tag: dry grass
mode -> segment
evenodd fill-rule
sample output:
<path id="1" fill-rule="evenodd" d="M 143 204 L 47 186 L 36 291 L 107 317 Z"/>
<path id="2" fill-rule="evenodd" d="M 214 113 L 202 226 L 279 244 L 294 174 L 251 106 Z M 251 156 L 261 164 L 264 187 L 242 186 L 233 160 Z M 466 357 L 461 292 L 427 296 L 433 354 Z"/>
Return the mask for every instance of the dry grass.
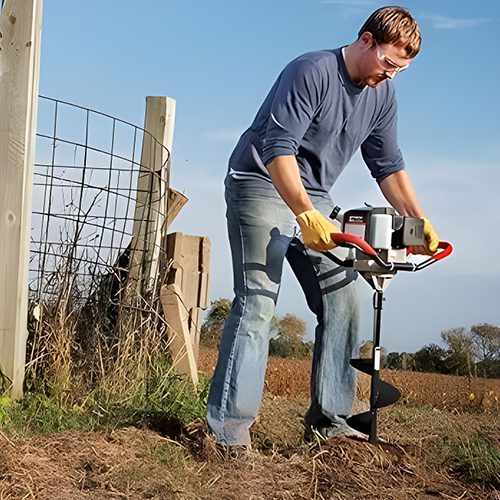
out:
<path id="1" fill-rule="evenodd" d="M 158 310 L 158 301 L 151 302 L 136 294 L 121 289 L 114 293 L 123 296 L 119 305 L 110 300 L 110 284 L 103 279 L 102 290 L 82 303 L 77 285 L 73 283 L 59 287 L 59 295 L 52 301 L 41 302 L 36 305 L 39 315 L 38 319 L 30 315 L 29 322 L 28 354 L 26 380 L 28 389 L 37 391 L 66 403 L 78 402 L 86 398 L 91 391 L 98 389 L 129 397 L 134 389 L 146 379 L 159 362 L 165 364 L 169 342 L 166 332 L 168 326 Z M 71 279 L 64 276 L 60 280 Z"/>
<path id="2" fill-rule="evenodd" d="M 80 499 L 111 498 L 167 498 L 172 489 L 171 485 L 174 481 L 176 472 L 174 468 L 164 466 L 160 460 L 154 458 L 153 451 L 165 446 L 170 446 L 170 441 L 150 432 L 129 429 L 106 435 L 95 433 L 60 433 L 56 435 L 41 437 L 28 442 L 15 442 L 2 449 L 2 453 L 0 498 L 7 499 L 33 498 L 75 500 Z M 169 449 L 170 465 L 174 463 L 173 454 L 178 446 L 173 444 Z M 179 464 L 183 465 L 183 452 L 178 455 Z"/>
<path id="3" fill-rule="evenodd" d="M 336 438 L 319 447 L 309 448 L 303 442 L 303 418 L 309 402 L 306 395 L 277 395 L 266 392 L 260 417 L 252 429 L 252 438 L 256 451 L 237 461 L 230 461 L 223 457 L 201 422 L 188 427 L 157 425 L 157 432 L 141 429 L 124 429 L 112 432 L 62 432 L 31 438 L 17 438 L 0 432 L 0 500 L 13 500 L 33 498 L 61 500 L 86 499 L 238 499 L 315 499 L 319 500 L 344 499 L 500 499 L 498 493 L 490 486 L 466 482 L 452 472 L 448 464 L 453 443 L 466 439 L 478 431 L 494 437 L 500 427 L 499 413 L 460 411 L 400 404 L 381 411 L 379 430 L 383 445 L 374 447 L 365 442 Z M 290 362 L 288 373 L 303 374 L 303 366 Z M 362 396 L 367 388 L 361 382 L 357 393 Z M 267 376 L 273 378 L 272 368 Z M 275 376 L 282 383 L 284 377 Z M 276 367 L 271 359 L 270 368 Z"/>
<path id="4" fill-rule="evenodd" d="M 339 438 L 331 440 L 321 447 L 300 450 L 295 453 L 283 454 L 279 449 L 261 447 L 262 441 L 255 441 L 261 448 L 237 461 L 228 460 L 222 457 L 211 437 L 206 434 L 203 425 L 197 424 L 185 430 L 176 440 L 147 430 L 125 429 L 108 434 L 94 433 L 62 433 L 28 440 L 8 440 L 1 435 L 0 498 L 7 500 L 33 498 L 61 500 L 92 499 L 231 499 L 301 499 L 305 500 L 360 499 L 498 499 L 498 492 L 472 484 L 465 484 L 444 468 L 437 468 L 424 459 L 428 453 L 421 446 L 388 444 L 374 447 L 365 442 Z M 295 434 L 297 430 L 286 428 L 286 422 L 281 425 L 283 433 Z M 273 418 L 264 411 L 264 420 Z M 283 401 L 273 401 L 275 408 Z"/>
<path id="5" fill-rule="evenodd" d="M 499 493 L 491 486 L 467 482 L 450 469 L 448 459 L 454 442 L 466 439 L 480 431 L 494 439 L 500 427 L 500 414 L 495 407 L 478 407 L 479 413 L 468 403 L 451 409 L 448 398 L 444 407 L 419 406 L 410 385 L 412 378 L 402 379 L 409 396 L 405 402 L 380 411 L 380 435 L 382 444 L 374 447 L 363 441 L 335 438 L 311 449 L 303 443 L 303 417 L 308 405 L 308 362 L 270 359 L 267 388 L 260 416 L 251 431 L 255 451 L 235 461 L 229 460 L 222 455 L 202 423 L 198 422 L 187 427 L 159 425 L 153 430 L 131 428 L 108 432 L 61 432 L 30 438 L 15 437 L 0 432 L 0 500 L 41 499 L 67 500 L 130 499 L 178 499 L 182 500 L 209 499 L 235 500 L 266 499 L 328 500 L 341 499 L 500 499 Z M 357 396 L 367 395 L 367 380 L 360 379 Z M 446 394 L 462 390 L 449 379 Z M 208 363 L 206 353 L 202 353 L 202 365 L 214 364 L 214 352 Z M 415 387 L 420 395 L 427 389 Z M 419 378 L 416 383 L 426 385 Z"/>

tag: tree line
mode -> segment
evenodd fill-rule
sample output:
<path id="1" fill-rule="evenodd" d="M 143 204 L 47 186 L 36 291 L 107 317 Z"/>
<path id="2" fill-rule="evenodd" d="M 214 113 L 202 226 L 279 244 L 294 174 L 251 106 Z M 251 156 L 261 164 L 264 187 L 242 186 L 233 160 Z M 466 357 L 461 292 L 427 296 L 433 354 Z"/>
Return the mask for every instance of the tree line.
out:
<path id="1" fill-rule="evenodd" d="M 493 378 L 500 378 L 500 327 L 487 323 L 479 323 L 467 329 L 463 327 L 452 328 L 440 333 L 444 348 L 434 343 L 427 344 L 415 353 L 388 352 L 382 348 L 381 367 L 394 370 L 405 370 Z M 307 359 L 311 357 L 313 350 L 313 343 L 305 340 L 307 330 L 305 322 L 293 314 L 286 314 L 281 317 L 275 316 L 272 321 L 269 354 L 273 356 Z M 201 345 L 214 348 L 218 347 L 223 328 L 231 307 L 229 299 L 221 298 L 212 302 L 206 318 L 201 328 L 200 341 Z M 371 352 L 371 341 L 365 341 L 360 349 L 362 357 L 369 357 Z"/>
<path id="2" fill-rule="evenodd" d="M 271 337 L 269 347 L 269 355 L 287 358 L 306 359 L 311 357 L 313 348 L 313 343 L 305 340 L 304 338 L 307 332 L 306 324 L 303 320 L 292 314 L 287 314 L 281 317 L 274 316 L 271 323 Z M 200 344 L 204 346 L 214 348 L 218 347 L 223 328 L 231 307 L 231 303 L 228 299 L 220 298 L 212 302 L 207 316 L 201 328 L 200 337 Z"/>
<path id="3" fill-rule="evenodd" d="M 441 337 L 444 347 L 431 343 L 424 346 L 414 354 L 392 352 L 387 354 L 385 361 L 386 368 L 469 376 L 476 376 L 490 378 L 500 378 L 500 327 L 487 323 L 472 325 L 469 329 L 463 327 L 453 328 L 441 332 Z"/>

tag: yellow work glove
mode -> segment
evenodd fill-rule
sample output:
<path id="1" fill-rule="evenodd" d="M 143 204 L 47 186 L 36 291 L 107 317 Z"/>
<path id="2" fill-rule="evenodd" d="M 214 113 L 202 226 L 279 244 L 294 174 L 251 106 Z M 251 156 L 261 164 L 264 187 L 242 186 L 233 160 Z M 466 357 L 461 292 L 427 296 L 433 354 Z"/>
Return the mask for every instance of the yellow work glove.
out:
<path id="1" fill-rule="evenodd" d="M 413 254 L 432 255 L 437 251 L 440 240 L 432 225 L 426 217 L 422 217 L 423 224 L 423 228 L 425 240 L 425 244 L 420 246 L 413 246 L 412 251 Z"/>
<path id="2" fill-rule="evenodd" d="M 341 232 L 340 229 L 331 222 L 316 209 L 312 209 L 301 213 L 295 218 L 301 229 L 304 245 L 308 248 L 322 252 L 333 248 L 337 245 L 332 241 L 330 234 Z"/>

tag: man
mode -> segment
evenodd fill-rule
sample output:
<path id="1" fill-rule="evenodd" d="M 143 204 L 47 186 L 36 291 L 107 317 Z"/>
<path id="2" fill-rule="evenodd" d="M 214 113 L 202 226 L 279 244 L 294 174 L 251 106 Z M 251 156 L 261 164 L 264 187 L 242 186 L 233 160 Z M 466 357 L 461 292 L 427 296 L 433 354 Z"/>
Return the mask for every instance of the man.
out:
<path id="1" fill-rule="evenodd" d="M 279 291 L 283 262 L 286 256 L 305 293 L 309 307 L 317 315 L 311 384 L 311 405 L 305 418 L 306 429 L 314 429 L 326 438 L 341 434 L 352 435 L 354 431 L 347 424 L 355 394 L 355 372 L 348 362 L 357 346 L 358 304 L 355 286 L 356 272 L 336 265 L 321 253 L 335 247 L 330 235 L 340 230 L 328 218 L 334 205 L 328 192 L 358 147 L 386 199 L 402 215 L 420 217 L 424 215 L 404 166 L 403 158 L 397 144 L 395 91 L 390 80 L 407 67 L 419 51 L 421 38 L 417 24 L 409 12 L 400 7 L 385 7 L 374 12 L 362 27 L 355 42 L 346 47 L 304 54 L 287 65 L 273 86 L 249 129 L 242 135 L 230 159 L 226 181 L 227 225 L 232 254 L 235 299 L 222 336 L 218 361 L 208 398 L 207 421 L 219 444 L 229 447 L 250 444 L 249 429 L 257 416 L 262 396 L 268 349 L 270 325 Z M 435 253 L 439 240 L 428 220 L 423 219 L 427 245 L 420 253 Z M 295 221 L 301 229 L 303 244 L 297 239 Z"/>

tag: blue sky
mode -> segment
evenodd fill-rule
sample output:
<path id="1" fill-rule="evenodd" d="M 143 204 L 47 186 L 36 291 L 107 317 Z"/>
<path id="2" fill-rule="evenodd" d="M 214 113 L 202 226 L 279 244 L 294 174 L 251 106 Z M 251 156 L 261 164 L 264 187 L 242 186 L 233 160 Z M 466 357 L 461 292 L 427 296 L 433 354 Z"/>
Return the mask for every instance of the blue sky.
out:
<path id="1" fill-rule="evenodd" d="M 336 0 L 170 1 L 88 0 L 81 2 L 62 0 L 44 0 L 40 94 L 88 106 L 142 126 L 146 95 L 167 95 L 177 100 L 171 179 L 172 187 L 185 193 L 190 199 L 171 229 L 189 234 L 208 235 L 212 243 L 211 299 L 232 296 L 229 249 L 226 238 L 223 197 L 223 183 L 228 157 L 242 131 L 248 126 L 277 75 L 288 61 L 306 51 L 335 47 L 351 43 L 368 14 L 384 3 L 368 0 Z M 442 329 L 488 322 L 500 325 L 500 262 L 496 252 L 500 245 L 500 156 L 499 131 L 500 101 L 497 88 L 500 75 L 500 62 L 496 51 L 500 21 L 500 1 L 420 0 L 401 4 L 413 13 L 420 25 L 423 38 L 422 50 L 409 69 L 395 79 L 399 108 L 399 140 L 405 159 L 423 206 L 442 239 L 450 241 L 456 246 L 453 257 L 417 275 L 398 275 L 388 291 L 384 312 L 382 342 L 390 350 L 413 351 L 430 342 L 439 342 Z M 384 202 L 360 157 L 356 155 L 331 192 L 336 203 L 345 208 Z M 291 273 L 286 270 L 277 313 L 293 312 L 307 321 L 311 335 L 314 323 Z M 371 338 L 371 290 L 359 279 L 363 314 L 361 338 Z"/>

